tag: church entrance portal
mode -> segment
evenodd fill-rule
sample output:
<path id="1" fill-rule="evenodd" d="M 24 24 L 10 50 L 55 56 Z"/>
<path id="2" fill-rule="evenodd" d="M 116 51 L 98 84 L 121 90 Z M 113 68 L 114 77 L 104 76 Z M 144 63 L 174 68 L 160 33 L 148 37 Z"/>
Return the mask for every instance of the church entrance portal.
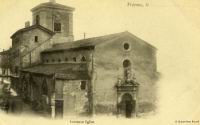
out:
<path id="1" fill-rule="evenodd" d="M 124 115 L 128 118 L 130 118 L 135 111 L 135 101 L 133 100 L 131 95 L 126 93 L 126 94 L 123 95 L 122 98 L 120 105 L 121 113 L 122 111 Z"/>

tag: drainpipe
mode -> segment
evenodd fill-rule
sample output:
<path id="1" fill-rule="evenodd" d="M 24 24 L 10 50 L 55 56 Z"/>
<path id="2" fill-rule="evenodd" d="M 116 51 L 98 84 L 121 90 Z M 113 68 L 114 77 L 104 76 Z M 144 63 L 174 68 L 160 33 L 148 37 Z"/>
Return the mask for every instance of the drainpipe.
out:
<path id="1" fill-rule="evenodd" d="M 51 118 L 54 119 L 55 117 L 55 93 L 53 93 L 51 99 Z"/>
<path id="2" fill-rule="evenodd" d="M 53 78 L 53 88 L 54 88 L 51 98 L 51 117 L 53 120 L 56 116 L 55 111 L 56 113 L 55 104 L 55 100 L 56 100 L 55 96 L 56 92 L 55 91 L 56 87 L 55 89 L 56 85 L 55 86 L 56 82 L 55 74 L 53 74 L 52 78 L 53 76 L 52 80 Z"/>
<path id="3" fill-rule="evenodd" d="M 32 62 L 31 58 L 32 54 L 31 56 L 31 51 L 30 54 L 29 59 L 30 63 L 30 67 L 32 63 L 31 60 Z"/>
<path id="4" fill-rule="evenodd" d="M 95 102 L 93 97 L 94 97 L 95 92 L 94 91 L 94 79 L 95 81 L 94 72 L 95 74 L 94 69 L 94 57 L 93 53 L 95 52 L 92 52 L 92 73 L 91 77 L 92 75 L 91 82 L 91 89 L 90 87 L 91 91 L 90 95 L 91 93 L 90 99 L 91 97 L 91 101 L 90 104 L 91 102 L 90 106 L 91 110 L 90 108 L 91 112 L 92 117 L 95 113 L 95 111 L 94 102 Z"/>

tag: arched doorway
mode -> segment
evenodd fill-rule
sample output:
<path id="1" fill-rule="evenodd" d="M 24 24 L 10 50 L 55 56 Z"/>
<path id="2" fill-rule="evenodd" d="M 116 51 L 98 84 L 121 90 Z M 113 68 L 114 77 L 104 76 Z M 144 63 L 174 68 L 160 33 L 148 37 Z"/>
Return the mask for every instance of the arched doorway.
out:
<path id="1" fill-rule="evenodd" d="M 128 118 L 130 118 L 135 111 L 135 100 L 133 100 L 132 95 L 127 93 L 123 95 L 120 103 L 120 109 L 123 114 Z"/>

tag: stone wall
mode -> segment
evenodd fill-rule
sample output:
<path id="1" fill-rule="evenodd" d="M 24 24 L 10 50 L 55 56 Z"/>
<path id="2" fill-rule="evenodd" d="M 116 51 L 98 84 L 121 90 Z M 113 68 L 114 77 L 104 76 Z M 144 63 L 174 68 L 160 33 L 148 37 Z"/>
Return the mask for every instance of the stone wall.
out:
<path id="1" fill-rule="evenodd" d="M 21 65 L 22 67 L 26 67 L 31 65 L 32 64 L 36 64 L 40 62 L 40 55 L 41 51 L 45 50 L 46 49 L 51 47 L 52 45 L 50 40 L 51 36 L 47 33 L 39 29 L 35 29 L 28 31 L 21 34 L 16 35 L 15 37 L 19 37 L 20 38 L 19 44 L 12 47 L 12 56 L 13 56 L 12 60 L 13 70 L 15 69 L 13 68 L 17 66 L 20 67 L 20 62 L 22 62 Z M 38 42 L 35 42 L 35 36 L 38 36 Z M 13 39 L 15 39 L 14 37 Z"/>
<path id="2" fill-rule="evenodd" d="M 81 80 L 62 80 L 56 79 L 56 100 L 64 99 L 63 100 L 63 114 L 65 118 L 65 116 L 80 115 L 84 115 L 88 113 L 89 100 L 88 99 L 88 86 L 85 90 L 81 90 Z M 86 85 L 87 87 L 89 82 L 89 81 L 86 81 Z"/>
<path id="3" fill-rule="evenodd" d="M 43 42 L 45 43 L 43 43 L 37 47 L 32 50 L 31 52 L 26 54 L 23 58 L 23 67 L 26 67 L 32 65 L 30 66 L 36 65 L 42 63 L 41 56 L 41 52 L 44 51 L 44 50 L 52 47 L 52 41 L 51 39 L 49 40 Z M 31 65 L 30 63 L 31 60 Z"/>
<path id="4" fill-rule="evenodd" d="M 34 29 L 23 33 L 22 35 L 21 42 L 22 40 L 22 45 L 28 46 L 29 49 L 32 49 L 36 47 L 42 43 L 47 40 L 51 37 L 48 33 L 45 32 L 40 29 Z M 38 42 L 35 42 L 35 36 L 38 36 Z M 26 48 L 25 49 L 26 51 Z"/>
<path id="5" fill-rule="evenodd" d="M 146 103 L 153 105 L 155 105 L 156 97 L 156 86 L 155 82 L 157 78 L 156 77 L 156 60 L 155 49 L 150 46 L 146 43 L 137 39 L 130 37 L 125 37 L 121 38 L 108 43 L 101 44 L 96 47 L 94 57 L 94 72 L 95 76 L 94 87 L 94 105 L 96 113 L 100 113 L 103 111 L 108 113 L 115 113 L 117 109 L 117 92 L 115 86 L 119 78 L 124 80 L 124 74 L 123 61 L 127 59 L 131 60 L 131 68 L 132 74 L 135 74 L 136 80 L 140 85 L 139 88 L 139 92 L 138 97 L 139 105 Z M 127 50 L 124 50 L 124 43 L 128 43 L 131 47 Z"/>
<path id="6" fill-rule="evenodd" d="M 35 29 L 28 32 L 25 32 L 23 35 L 23 42 L 24 40 L 23 44 L 28 46 L 28 51 L 25 51 L 22 58 L 23 62 L 23 67 L 25 67 L 31 65 L 36 64 L 40 62 L 40 53 L 44 50 L 51 47 L 52 46 L 51 43 L 50 39 L 51 37 L 50 35 L 44 32 L 39 29 Z M 35 36 L 38 36 L 38 42 L 35 42 L 34 40 Z"/>

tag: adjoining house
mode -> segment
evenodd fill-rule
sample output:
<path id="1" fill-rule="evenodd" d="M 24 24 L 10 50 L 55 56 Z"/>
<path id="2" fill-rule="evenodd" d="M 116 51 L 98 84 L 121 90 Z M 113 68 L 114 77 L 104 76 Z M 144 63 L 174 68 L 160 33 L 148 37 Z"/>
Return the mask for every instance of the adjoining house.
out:
<path id="1" fill-rule="evenodd" d="M 9 50 L 4 50 L 1 52 L 0 53 L 0 83 L 10 83 L 10 72 L 11 74 L 10 69 L 11 64 L 10 61 L 11 63 L 10 56 L 10 50 L 8 49 Z"/>
<path id="2" fill-rule="evenodd" d="M 31 27 L 28 22 L 25 27 L 12 35 L 13 42 L 12 53 L 18 52 L 13 61 L 13 71 L 18 72 L 18 77 L 12 79 L 12 88 L 16 90 L 28 103 L 32 105 L 33 109 L 50 115 L 53 117 L 66 117 L 72 115 L 78 115 L 109 114 L 128 117 L 132 117 L 137 116 L 143 113 L 154 111 L 156 106 L 156 82 L 158 78 L 156 56 L 157 49 L 148 43 L 127 31 L 103 36 L 90 38 L 74 41 L 73 38 L 73 27 L 72 14 L 74 8 L 55 3 L 55 1 L 50 1 L 52 2 L 43 3 L 37 6 L 32 9 L 33 15 L 33 24 Z"/>
<path id="3" fill-rule="evenodd" d="M 10 74 L 10 57 L 9 59 L 10 55 L 10 50 L 4 50 L 6 51 L 2 50 L 4 51 L 0 52 L 0 75 L 3 76 L 1 75 L 5 76 L 9 76 Z"/>

